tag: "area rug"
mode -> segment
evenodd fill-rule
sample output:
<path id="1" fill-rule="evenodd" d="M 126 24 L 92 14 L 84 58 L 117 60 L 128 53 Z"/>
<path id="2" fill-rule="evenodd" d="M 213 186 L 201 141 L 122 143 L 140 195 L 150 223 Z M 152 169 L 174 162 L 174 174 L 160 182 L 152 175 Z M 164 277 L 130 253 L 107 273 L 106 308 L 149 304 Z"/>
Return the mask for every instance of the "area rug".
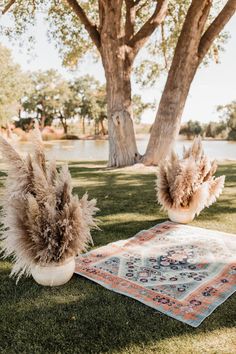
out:
<path id="1" fill-rule="evenodd" d="M 113 291 L 133 298 L 167 315 L 192 326 L 197 327 L 207 317 L 236 290 L 236 235 L 173 223 L 168 221 L 157 225 L 148 230 L 143 230 L 130 239 L 111 243 L 81 256 L 77 260 L 75 272 Z"/>

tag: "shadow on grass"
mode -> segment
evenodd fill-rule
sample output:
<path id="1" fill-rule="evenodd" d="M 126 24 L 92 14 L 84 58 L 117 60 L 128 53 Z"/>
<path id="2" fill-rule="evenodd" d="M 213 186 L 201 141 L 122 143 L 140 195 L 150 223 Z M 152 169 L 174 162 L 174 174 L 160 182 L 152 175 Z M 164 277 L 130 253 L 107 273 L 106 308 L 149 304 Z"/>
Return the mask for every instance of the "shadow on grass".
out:
<path id="1" fill-rule="evenodd" d="M 125 212 L 129 213 L 134 212 L 145 213 L 149 214 L 152 209 L 153 213 L 157 208 L 155 186 L 155 176 L 151 174 L 149 175 L 128 175 L 119 173 L 111 174 L 113 173 L 95 174 L 89 175 L 81 173 L 78 173 L 80 182 L 84 179 L 90 183 L 94 181 L 94 184 L 85 186 L 78 181 L 78 187 L 73 188 L 75 193 L 81 196 L 85 191 L 88 191 L 91 198 L 97 198 L 99 207 L 101 211 L 99 215 L 105 216 Z M 102 182 L 102 183 L 96 186 L 96 182 Z"/>
<path id="2" fill-rule="evenodd" d="M 102 165 L 106 167 L 107 165 L 107 161 L 105 160 L 98 160 L 94 161 L 92 160 L 90 161 L 86 161 L 76 162 L 72 162 L 74 161 L 69 162 L 69 165 L 77 165 L 79 167 L 81 165 Z"/>
<path id="3" fill-rule="evenodd" d="M 164 339 L 185 335 L 193 335 L 201 333 L 207 333 L 223 327 L 231 328 L 234 324 L 234 306 L 236 306 L 236 298 L 232 297 L 217 310 L 198 328 L 194 329 L 165 315 L 161 314 L 150 308 L 134 300 L 107 290 L 96 284 L 75 274 L 73 278 L 66 286 L 58 288 L 41 288 L 31 280 L 24 280 L 15 289 L 14 294 L 2 303 L 1 320 L 4 325 L 0 333 L 0 345 L 1 353 L 21 352 L 30 353 L 103 353 L 126 348 L 132 345 L 139 345 L 144 346 L 151 342 L 159 342 Z M 24 295 L 21 288 L 25 288 Z M 12 284 L 14 290 L 15 284 Z"/>
<path id="4" fill-rule="evenodd" d="M 226 182 L 229 183 L 234 183 L 236 186 L 236 164 L 232 163 L 233 164 L 227 164 L 219 165 L 218 168 L 216 175 L 217 176 L 224 174 L 226 175 Z"/>
<path id="5" fill-rule="evenodd" d="M 167 221 L 167 218 L 156 218 L 158 219 L 150 220 L 137 221 L 129 222 L 131 221 L 123 222 L 115 222 L 117 221 L 106 223 L 102 223 L 99 225 L 101 229 L 100 231 L 93 231 L 93 238 L 95 246 L 96 247 L 105 245 L 111 242 L 114 242 L 122 239 L 126 239 L 131 237 L 138 233 L 138 232 L 142 230 L 146 230 L 154 226 L 159 223 Z"/>

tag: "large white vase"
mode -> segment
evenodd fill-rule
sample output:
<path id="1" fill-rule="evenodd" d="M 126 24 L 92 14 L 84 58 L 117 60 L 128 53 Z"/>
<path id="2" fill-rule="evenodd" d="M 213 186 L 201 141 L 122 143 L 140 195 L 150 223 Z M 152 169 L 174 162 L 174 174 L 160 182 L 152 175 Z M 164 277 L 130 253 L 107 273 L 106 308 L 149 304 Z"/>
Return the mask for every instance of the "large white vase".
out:
<path id="1" fill-rule="evenodd" d="M 57 286 L 62 285 L 68 282 L 71 278 L 74 272 L 75 268 L 75 259 L 76 258 L 72 257 L 66 260 L 62 263 L 56 264 L 58 263 L 51 263 L 44 265 L 36 265 L 32 268 L 31 273 L 34 279 L 38 284 L 46 286 Z"/>
<path id="2" fill-rule="evenodd" d="M 169 219 L 174 222 L 181 223 L 185 224 L 190 222 L 194 219 L 196 211 L 191 208 L 179 208 L 177 209 L 169 209 L 168 212 Z"/>

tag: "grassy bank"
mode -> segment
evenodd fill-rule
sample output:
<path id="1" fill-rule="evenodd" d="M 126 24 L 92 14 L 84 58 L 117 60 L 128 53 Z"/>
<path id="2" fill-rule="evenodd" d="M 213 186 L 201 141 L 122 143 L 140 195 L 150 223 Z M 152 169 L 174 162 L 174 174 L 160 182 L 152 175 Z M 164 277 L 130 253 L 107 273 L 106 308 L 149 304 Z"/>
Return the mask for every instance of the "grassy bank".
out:
<path id="1" fill-rule="evenodd" d="M 77 275 L 66 285 L 58 288 L 44 288 L 39 286 L 30 278 L 21 280 L 16 287 L 15 281 L 9 278 L 11 264 L 6 261 L 0 261 L 0 354 L 25 353 L 29 354 L 38 353 L 133 353 L 187 353 L 233 353 L 236 346 L 235 314 L 236 297 L 232 296 L 196 329 L 163 315 L 136 301 L 108 290 Z M 95 166 L 90 163 L 70 164 L 74 185 L 74 193 L 82 194 L 88 190 L 90 197 L 97 197 L 102 231 L 93 233 L 95 248 L 120 239 L 129 238 L 139 231 L 166 220 L 166 214 L 161 211 L 155 200 L 154 184 L 155 176 L 153 172 L 148 173 L 133 169 L 127 169 L 114 171 L 106 169 L 103 162 L 97 162 Z M 236 233 L 236 163 L 220 165 L 218 173 L 226 175 L 226 187 L 219 201 L 210 208 L 205 210 L 191 225 Z M 1 173 L 1 179 L 6 178 Z"/>

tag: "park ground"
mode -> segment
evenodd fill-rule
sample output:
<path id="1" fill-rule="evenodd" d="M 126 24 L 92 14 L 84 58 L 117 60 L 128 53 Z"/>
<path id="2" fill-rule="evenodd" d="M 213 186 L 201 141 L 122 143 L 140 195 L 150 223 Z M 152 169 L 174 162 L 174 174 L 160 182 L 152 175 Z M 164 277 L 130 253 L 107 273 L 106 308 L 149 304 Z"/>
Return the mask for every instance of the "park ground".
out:
<path id="1" fill-rule="evenodd" d="M 75 274 L 71 281 L 62 287 L 48 288 L 37 285 L 32 278 L 23 279 L 16 285 L 14 280 L 9 278 L 11 266 L 10 261 L 0 261 L 0 354 L 23 353 L 29 354 L 66 353 L 108 353 L 145 354 L 158 353 L 162 354 L 235 353 L 236 343 L 236 295 L 232 296 L 218 308 L 196 329 L 159 313 L 152 309 L 132 299 L 110 291 Z M 70 170 L 73 178 L 74 192 L 81 196 L 86 190 L 91 197 L 97 198 L 102 231 L 93 232 L 95 247 L 99 247 L 113 241 L 129 238 L 142 229 L 146 229 L 166 220 L 166 213 L 162 212 L 157 204 L 154 188 L 155 184 L 155 174 L 153 169 L 128 169 L 112 170 L 106 169 L 104 161 L 93 163 L 70 163 Z M 226 174 L 226 187 L 218 202 L 202 212 L 191 225 L 233 233 L 236 233 L 236 163 L 224 163 L 219 165 L 218 174 Z M 2 171 L 1 176 L 2 183 L 6 176 Z"/>

